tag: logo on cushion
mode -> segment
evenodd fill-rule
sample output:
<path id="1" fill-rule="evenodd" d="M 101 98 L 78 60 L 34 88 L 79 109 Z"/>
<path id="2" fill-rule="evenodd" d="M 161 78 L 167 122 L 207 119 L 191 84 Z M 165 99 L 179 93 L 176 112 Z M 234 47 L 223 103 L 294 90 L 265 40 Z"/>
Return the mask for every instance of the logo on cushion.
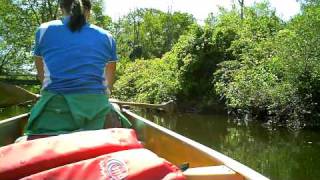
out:
<path id="1" fill-rule="evenodd" d="M 107 160 L 101 160 L 99 164 L 100 166 L 100 171 L 103 177 L 106 178 L 108 177 L 109 178 L 113 180 L 124 180 L 128 175 L 128 169 L 126 165 L 123 161 L 116 159 L 111 159 Z"/>

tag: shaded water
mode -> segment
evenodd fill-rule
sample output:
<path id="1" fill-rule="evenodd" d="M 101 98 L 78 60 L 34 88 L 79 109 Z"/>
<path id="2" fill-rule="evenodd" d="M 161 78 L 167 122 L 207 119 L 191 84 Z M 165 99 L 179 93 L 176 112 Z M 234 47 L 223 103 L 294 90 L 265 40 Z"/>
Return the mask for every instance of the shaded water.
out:
<path id="1" fill-rule="evenodd" d="M 31 110 L 31 105 L 29 106 L 13 106 L 6 108 L 0 108 L 0 121 L 17 115 L 21 115 L 20 114 L 29 112 L 30 108 Z"/>
<path id="2" fill-rule="evenodd" d="M 278 180 L 316 180 L 320 179 L 320 130 L 303 130 L 293 132 L 287 129 L 281 129 L 271 130 L 262 126 L 260 123 L 251 122 L 247 124 L 240 124 L 228 119 L 226 115 L 209 115 L 187 114 L 177 114 L 173 115 L 161 114 L 144 113 L 143 116 L 162 126 L 166 127 L 174 131 L 201 143 L 227 155 L 263 174 L 271 179 Z"/>

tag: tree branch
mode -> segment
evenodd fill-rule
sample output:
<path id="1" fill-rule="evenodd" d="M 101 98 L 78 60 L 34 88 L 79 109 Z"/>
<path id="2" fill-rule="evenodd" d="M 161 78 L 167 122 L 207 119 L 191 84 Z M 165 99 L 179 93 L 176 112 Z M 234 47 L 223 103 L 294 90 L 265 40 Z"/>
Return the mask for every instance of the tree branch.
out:
<path id="1" fill-rule="evenodd" d="M 1 61 L 0 66 L 0 75 L 3 71 L 3 68 L 6 63 L 7 63 L 9 59 L 6 59 L 10 56 L 9 55 L 13 48 L 10 48 L 6 54 L 4 56 Z"/>
<path id="2" fill-rule="evenodd" d="M 46 3 L 48 6 L 50 16 L 50 20 L 52 20 L 54 16 L 53 13 L 52 5 L 50 1 L 51 0 L 46 0 L 47 3 Z"/>
<path id="3" fill-rule="evenodd" d="M 243 19 L 244 17 L 244 0 L 238 0 L 238 2 L 240 6 L 240 18 Z"/>
<path id="4" fill-rule="evenodd" d="M 34 8 L 33 3 L 34 5 L 34 0 L 33 2 L 29 2 L 32 0 L 28 0 L 28 1 L 30 4 L 31 9 L 33 13 L 35 16 L 36 20 L 39 26 L 41 23 L 40 19 L 37 13 Z"/>

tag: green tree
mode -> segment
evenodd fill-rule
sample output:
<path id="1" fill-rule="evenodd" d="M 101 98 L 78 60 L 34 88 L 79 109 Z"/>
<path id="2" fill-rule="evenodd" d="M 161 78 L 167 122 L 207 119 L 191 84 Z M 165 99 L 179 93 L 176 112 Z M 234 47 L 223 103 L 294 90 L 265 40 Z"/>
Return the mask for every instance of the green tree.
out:
<path id="1" fill-rule="evenodd" d="M 118 42 L 119 46 L 119 53 L 123 59 L 124 58 L 129 57 L 130 59 L 141 58 L 147 59 L 156 57 L 160 58 L 165 53 L 169 51 L 172 47 L 178 40 L 180 35 L 187 31 L 189 26 L 195 22 L 195 20 L 190 14 L 177 12 L 173 13 L 168 12 L 166 13 L 158 10 L 152 9 L 137 9 L 131 12 L 126 16 L 120 19 L 119 22 L 115 22 L 117 28 L 118 27 L 114 33 Z"/>
<path id="2" fill-rule="evenodd" d="M 42 23 L 60 18 L 62 14 L 59 10 L 58 1 L 46 0 L 2 0 L 0 3 L 0 48 L 0 74 L 13 74 L 30 73 L 30 71 L 34 71 L 33 60 L 31 53 L 34 42 L 34 34 L 38 26 Z M 92 15 L 91 21 L 106 28 L 112 28 L 111 18 L 103 15 L 102 12 L 102 0 L 93 0 Z"/>
<path id="3" fill-rule="evenodd" d="M 15 1 L 15 3 L 9 0 L 5 0 L 0 2 L 0 19 L 1 23 L 0 28 L 1 32 L 0 36 L 2 40 L 1 41 L 1 52 L 0 54 L 1 58 L 0 73 L 7 73 L 23 71 L 25 69 L 21 68 L 25 63 L 31 62 L 29 52 L 31 48 L 32 42 L 33 31 L 37 24 L 34 12 L 22 6 L 23 1 Z"/>
<path id="4" fill-rule="evenodd" d="M 264 119 L 276 124 L 281 123 L 293 128 L 298 128 L 303 127 L 307 124 L 311 124 L 318 123 L 319 115 L 319 109 L 317 105 L 319 101 L 319 52 L 317 51 L 320 37 L 317 32 L 319 31 L 319 6 L 306 6 L 301 15 L 296 16 L 293 20 L 286 24 L 282 22 L 276 17 L 272 11 L 265 11 L 264 4 L 260 4 L 257 8 L 246 12 L 246 17 L 243 21 L 238 30 L 239 38 L 232 42 L 230 49 L 236 57 L 235 60 L 222 62 L 219 66 L 219 70 L 215 73 L 216 80 L 215 87 L 216 91 L 225 99 L 229 108 L 246 115 L 250 115 L 259 119 Z"/>
<path id="5" fill-rule="evenodd" d="M 115 82 L 113 96 L 119 99 L 124 100 L 134 101 L 141 102 L 160 103 L 165 102 L 169 100 L 175 100 L 176 98 L 178 84 L 177 83 L 177 79 L 175 71 L 172 71 L 172 64 L 168 61 L 161 59 L 151 59 L 147 60 L 137 60 L 133 62 L 128 62 L 119 79 Z"/>
<path id="6" fill-rule="evenodd" d="M 92 23 L 96 25 L 104 28 L 110 31 L 114 31 L 114 25 L 112 21 L 111 17 L 108 16 L 103 14 L 103 5 L 104 1 L 102 0 L 96 0 L 92 1 L 92 6 L 91 10 L 90 23 Z"/>

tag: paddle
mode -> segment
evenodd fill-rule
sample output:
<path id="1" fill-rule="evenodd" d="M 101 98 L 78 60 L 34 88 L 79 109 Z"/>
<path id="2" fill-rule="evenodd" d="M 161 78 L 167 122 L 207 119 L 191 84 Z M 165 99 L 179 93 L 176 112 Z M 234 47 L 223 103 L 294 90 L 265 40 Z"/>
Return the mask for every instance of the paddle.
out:
<path id="1" fill-rule="evenodd" d="M 115 99 L 111 99 L 110 97 L 109 101 L 112 103 L 115 103 L 119 105 L 120 106 L 125 106 L 123 105 L 130 106 L 134 106 L 142 108 L 151 109 L 159 109 L 168 112 L 173 112 L 175 107 L 174 102 L 175 101 L 171 100 L 167 102 L 160 104 L 152 104 L 144 103 L 130 102 L 120 101 Z"/>
<path id="2" fill-rule="evenodd" d="M 39 98 L 39 95 L 32 93 L 18 86 L 8 84 L 0 82 L 0 107 L 7 107 L 13 105 L 17 105 L 31 101 L 34 101 Z"/>
<path id="3" fill-rule="evenodd" d="M 0 107 L 7 107 L 12 105 L 16 105 L 23 104 L 29 102 L 36 101 L 40 96 L 39 94 L 35 94 L 28 91 L 18 86 L 7 84 L 0 82 Z M 120 106 L 128 105 L 126 106 L 134 106 L 143 108 L 154 109 L 159 109 L 163 110 L 167 112 L 172 112 L 174 109 L 174 103 L 172 100 L 162 104 L 153 104 L 143 103 L 129 102 L 121 101 L 114 99 L 110 99 L 108 100 L 112 103 L 116 103 Z"/>

